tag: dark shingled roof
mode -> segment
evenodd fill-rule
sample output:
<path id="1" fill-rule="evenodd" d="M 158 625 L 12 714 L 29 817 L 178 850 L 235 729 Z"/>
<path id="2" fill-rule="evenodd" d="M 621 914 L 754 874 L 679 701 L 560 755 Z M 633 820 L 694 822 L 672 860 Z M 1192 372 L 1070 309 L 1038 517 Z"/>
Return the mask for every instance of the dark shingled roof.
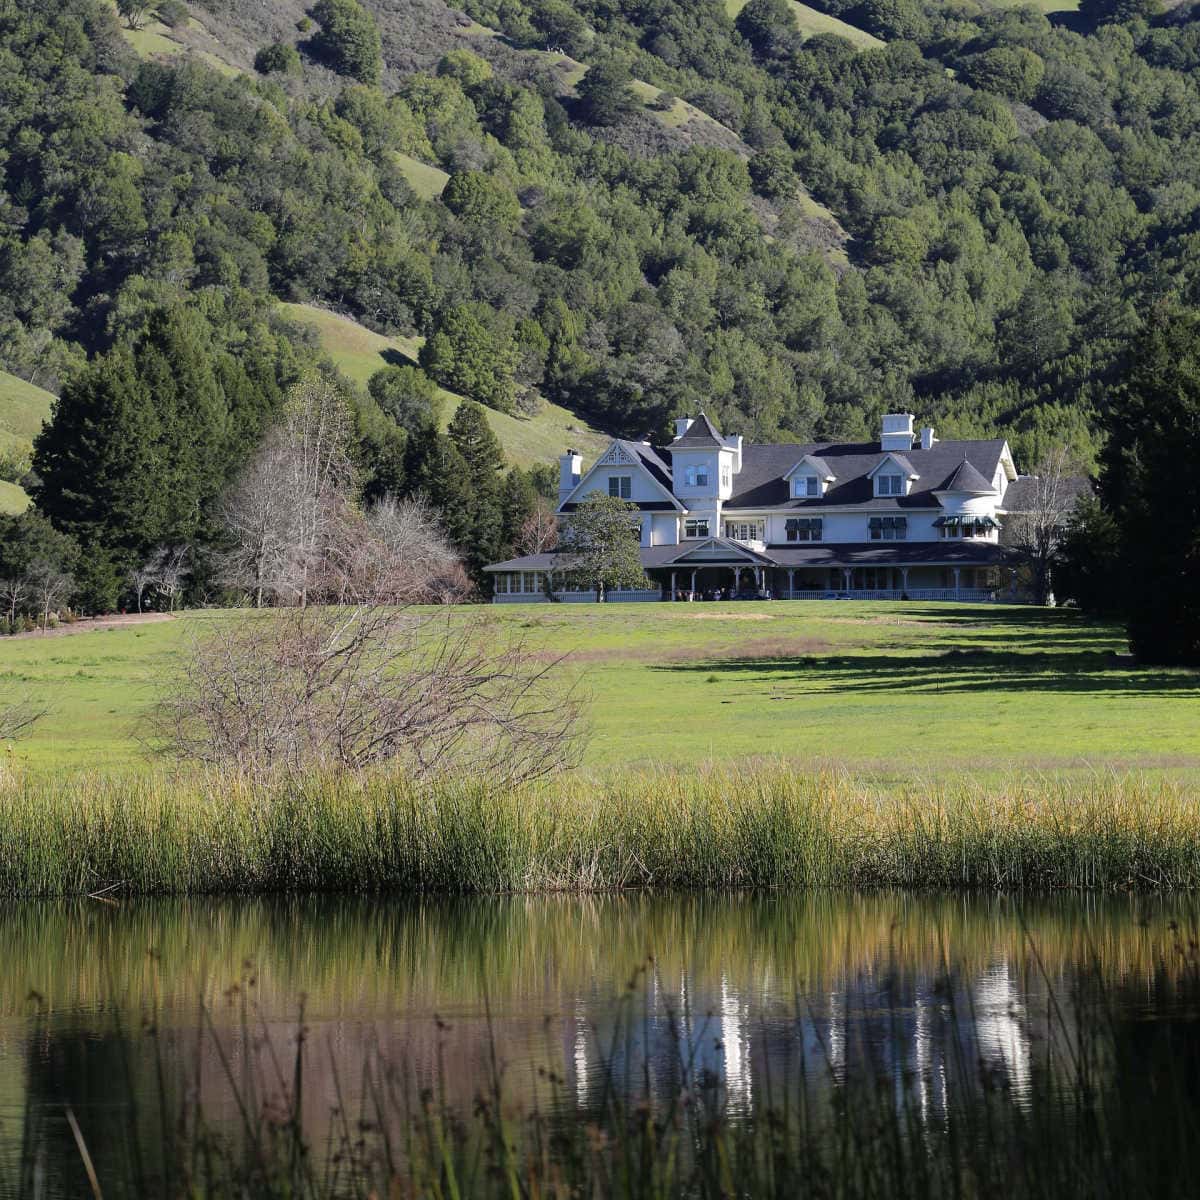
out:
<path id="1" fill-rule="evenodd" d="M 937 441 L 929 450 L 913 449 L 903 456 L 920 480 L 908 496 L 874 498 L 872 481 L 867 476 L 889 453 L 881 450 L 878 443 L 828 443 L 743 446 L 742 470 L 733 479 L 734 493 L 726 503 L 726 509 L 827 507 L 871 503 L 873 508 L 936 509 L 941 507 L 933 492 L 943 490 L 965 459 L 985 481 L 994 477 L 1005 443 L 1004 439 Z M 807 454 L 822 459 L 835 479 L 822 498 L 791 498 L 784 475 Z"/>
<path id="2" fill-rule="evenodd" d="M 701 412 L 692 422 L 682 437 L 676 438 L 671 444 L 673 448 L 686 449 L 714 447 L 723 448 L 730 444 L 715 428 L 705 413 Z"/>
<path id="3" fill-rule="evenodd" d="M 806 464 L 812 467 L 817 473 L 819 477 L 823 480 L 833 477 L 834 473 L 825 460 L 817 456 L 809 454 L 798 461 L 791 470 L 795 470 Z"/>
<path id="4" fill-rule="evenodd" d="M 755 561 L 784 567 L 865 566 L 917 566 L 921 565 L 976 566 L 999 565 L 1015 561 L 1018 557 L 1011 549 L 991 543 L 964 541 L 837 543 L 769 545 L 762 553 L 726 539 L 700 539 L 669 546 L 641 547 L 640 556 L 644 568 L 668 568 L 699 548 L 713 543 L 728 548 L 728 563 Z M 484 571 L 548 570 L 560 567 L 559 557 L 554 551 L 488 565 Z M 719 558 L 706 557 L 703 561 L 684 565 L 690 566 L 722 565 Z"/>
<path id="5" fill-rule="evenodd" d="M 992 484 L 964 457 L 961 463 L 947 482 L 943 484 L 941 490 L 951 492 L 980 493 L 988 493 L 994 490 Z"/>
<path id="6" fill-rule="evenodd" d="M 1022 475 L 1010 483 L 1004 494 L 1000 511 L 1010 513 L 1032 512 L 1037 506 L 1037 497 L 1038 477 L 1033 475 Z M 1059 482 L 1059 501 L 1064 511 L 1069 511 L 1083 497 L 1092 495 L 1094 491 L 1092 481 L 1086 477 L 1066 477 Z"/>

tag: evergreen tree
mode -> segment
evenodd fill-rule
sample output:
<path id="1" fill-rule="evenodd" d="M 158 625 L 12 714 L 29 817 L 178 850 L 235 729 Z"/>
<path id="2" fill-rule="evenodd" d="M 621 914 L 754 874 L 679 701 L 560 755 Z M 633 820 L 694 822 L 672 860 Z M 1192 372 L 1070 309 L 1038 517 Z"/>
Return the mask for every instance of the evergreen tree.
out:
<path id="1" fill-rule="evenodd" d="M 336 71 L 367 84 L 377 84 L 380 78 L 382 63 L 382 51 L 379 30 L 372 15 L 356 0 L 318 0 L 310 12 L 321 27 L 320 33 L 314 40 L 314 46 Z"/>
<path id="2" fill-rule="evenodd" d="M 503 452 L 489 424 L 484 407 L 471 401 L 463 401 L 451 421 L 447 434 L 458 450 L 466 472 L 467 488 L 464 539 L 458 544 L 469 570 L 479 582 L 486 583 L 482 568 L 499 557 L 503 542 L 503 512 L 501 500 L 501 473 L 505 464 Z"/>
<path id="3" fill-rule="evenodd" d="M 97 360 L 63 390 L 51 420 L 35 442 L 34 468 L 40 480 L 34 491 L 35 502 L 57 528 L 71 535 L 82 548 L 78 572 L 83 606 L 97 611 L 114 607 L 123 576 L 147 547 L 163 541 L 168 518 L 168 498 L 163 489 L 162 430 L 153 395 L 139 376 L 133 349 L 126 343 Z"/>
<path id="4" fill-rule="evenodd" d="M 502 553 L 504 557 L 510 556 L 524 524 L 533 513 L 539 501 L 538 492 L 529 474 L 515 467 L 504 477 L 500 501 L 502 516 Z"/>
<path id="5" fill-rule="evenodd" d="M 1200 458 L 1200 312 L 1176 310 L 1157 314 L 1135 347 L 1125 378 L 1110 401 L 1104 418 L 1109 440 L 1103 454 L 1100 484 L 1103 503 L 1117 526 L 1120 572 L 1113 582 L 1123 588 L 1123 606 L 1132 649 L 1145 662 L 1200 666 L 1200 480 L 1195 467 Z"/>
<path id="6" fill-rule="evenodd" d="M 422 371 L 410 365 L 385 366 L 372 375 L 368 383 L 368 391 L 382 410 L 404 430 L 411 435 L 430 425 L 437 425 L 440 421 L 444 402 L 431 379 Z"/>
<path id="7" fill-rule="evenodd" d="M 453 440 L 431 425 L 409 438 L 405 464 L 405 489 L 408 494 L 424 496 L 439 513 L 443 527 L 452 543 L 460 549 L 468 543 L 472 530 L 470 505 L 471 501 L 471 486 L 467 464 Z"/>
<path id="8" fill-rule="evenodd" d="M 627 69 L 614 61 L 592 66 L 577 87 L 582 115 L 587 122 L 595 126 L 613 126 L 618 124 L 633 112 L 639 104 L 631 88 L 631 75 Z"/>

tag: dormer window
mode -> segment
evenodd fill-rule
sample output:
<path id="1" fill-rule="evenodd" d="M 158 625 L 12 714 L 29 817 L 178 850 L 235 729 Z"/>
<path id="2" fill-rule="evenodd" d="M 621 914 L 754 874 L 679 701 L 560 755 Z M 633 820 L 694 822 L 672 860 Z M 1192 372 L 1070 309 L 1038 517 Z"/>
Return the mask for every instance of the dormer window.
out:
<path id="1" fill-rule="evenodd" d="M 881 496 L 899 496 L 904 494 L 904 477 L 897 473 L 882 473 L 876 476 L 876 495 Z"/>
<path id="2" fill-rule="evenodd" d="M 816 476 L 800 476 L 793 479 L 793 495 L 797 498 L 812 498 L 821 496 L 821 482 Z"/>
<path id="3" fill-rule="evenodd" d="M 610 476 L 608 480 L 608 493 L 610 497 L 626 500 L 631 499 L 631 476 Z"/>
<path id="4" fill-rule="evenodd" d="M 708 487 L 708 468 L 707 464 L 687 466 L 684 473 L 685 485 L 691 487 Z"/>

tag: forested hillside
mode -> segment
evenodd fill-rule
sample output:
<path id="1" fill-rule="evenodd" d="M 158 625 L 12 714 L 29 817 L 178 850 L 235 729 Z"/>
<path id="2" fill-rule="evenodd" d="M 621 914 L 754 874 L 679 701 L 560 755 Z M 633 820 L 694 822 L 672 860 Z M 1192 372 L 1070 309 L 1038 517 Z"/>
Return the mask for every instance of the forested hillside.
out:
<path id="1" fill-rule="evenodd" d="M 163 536 L 204 537 L 212 502 L 290 384 L 323 357 L 312 331 L 283 317 L 278 302 L 321 304 L 390 337 L 420 339 L 420 370 L 403 365 L 370 393 L 354 385 L 364 480 L 379 493 L 428 482 L 430 452 L 414 456 L 443 388 L 522 420 L 548 401 L 613 434 L 663 437 L 673 415 L 703 407 L 726 429 L 756 438 L 862 437 L 885 409 L 910 408 L 948 434 L 1006 433 L 1026 467 L 1058 441 L 1091 458 L 1115 365 L 1147 313 L 1165 297 L 1195 302 L 1200 251 L 1200 15 L 1186 5 L 1163 15 L 1136 0 L 1087 0 L 1080 15 L 917 0 L 819 0 L 813 8 L 773 0 L 686 0 L 467 0 L 465 13 L 435 0 L 120 1 L 121 16 L 106 0 L 0 0 L 0 369 L 67 396 L 22 480 L 60 528 L 109 540 L 113 565 Z M 187 495 L 151 536 L 125 486 L 144 475 L 147 505 L 171 477 Z M 99 387 L 129 395 L 120 435 L 91 427 L 87 397 Z M 812 32 L 820 16 L 860 37 Z M 77 473 L 105 478 L 105 494 L 88 494 Z M 121 438 L 144 445 L 116 463 Z"/>

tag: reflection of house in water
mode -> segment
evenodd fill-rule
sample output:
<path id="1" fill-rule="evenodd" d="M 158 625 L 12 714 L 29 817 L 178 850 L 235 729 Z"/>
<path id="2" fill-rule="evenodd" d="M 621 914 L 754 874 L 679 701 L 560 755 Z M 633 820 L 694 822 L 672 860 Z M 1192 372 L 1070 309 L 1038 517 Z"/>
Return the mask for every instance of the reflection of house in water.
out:
<path id="1" fill-rule="evenodd" d="M 805 1089 L 811 1096 L 830 1095 L 849 1080 L 869 1076 L 890 1079 L 897 1104 L 908 1098 L 923 1123 L 943 1126 L 953 1105 L 949 1090 L 983 1088 L 982 1067 L 1020 1098 L 1030 1084 L 1032 1035 L 1014 969 L 1002 959 L 979 973 L 944 986 L 928 974 L 901 970 L 884 976 L 869 969 L 791 1003 L 768 989 L 740 986 L 725 972 L 714 982 L 683 978 L 676 988 L 658 990 L 620 1016 L 603 1003 L 589 1019 L 585 1003 L 576 1008 L 572 1023 L 571 1092 L 582 1108 L 596 1103 L 605 1085 L 639 1096 L 649 1083 L 652 1100 L 666 1101 L 687 1080 L 718 1086 L 729 1113 L 741 1116 L 782 1101 L 781 1088 Z"/>
<path id="2" fill-rule="evenodd" d="M 1006 1079 L 1017 1097 L 1026 1097 L 1030 1080 L 1031 1057 L 1030 1040 L 1025 1019 L 1025 1009 L 1009 963 L 1003 960 L 995 964 L 976 980 L 971 989 L 974 1008 L 974 1026 L 977 1038 L 980 1059 Z"/>

